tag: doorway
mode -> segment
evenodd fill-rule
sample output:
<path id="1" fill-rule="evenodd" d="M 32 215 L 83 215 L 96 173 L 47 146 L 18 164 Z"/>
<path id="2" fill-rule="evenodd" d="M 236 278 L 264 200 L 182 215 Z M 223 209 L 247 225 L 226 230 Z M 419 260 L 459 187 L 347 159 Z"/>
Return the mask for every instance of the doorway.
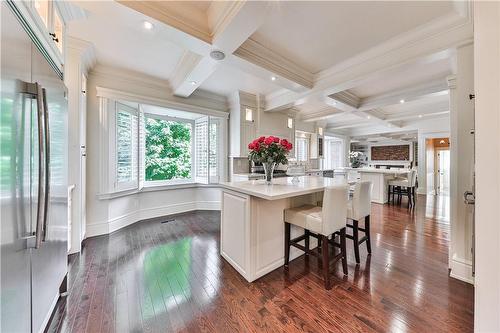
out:
<path id="1" fill-rule="evenodd" d="M 436 195 L 442 195 L 449 196 L 450 190 L 450 152 L 449 148 L 440 148 L 436 150 L 436 182 L 435 180 L 436 188 Z"/>

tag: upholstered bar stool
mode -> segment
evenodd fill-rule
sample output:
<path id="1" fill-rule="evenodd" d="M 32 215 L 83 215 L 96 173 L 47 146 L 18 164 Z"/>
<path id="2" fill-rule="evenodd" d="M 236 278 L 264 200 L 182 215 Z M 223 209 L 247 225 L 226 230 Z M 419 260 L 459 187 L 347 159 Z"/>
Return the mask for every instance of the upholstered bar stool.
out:
<path id="1" fill-rule="evenodd" d="M 300 207 L 287 209 L 284 211 L 285 233 L 285 266 L 288 266 L 289 262 L 290 246 L 294 246 L 308 254 L 321 257 L 325 288 L 330 289 L 329 266 L 330 262 L 329 253 L 329 245 L 340 248 L 340 253 L 334 256 L 334 263 L 342 259 L 343 273 L 347 276 L 346 241 L 346 227 L 348 192 L 348 185 L 336 185 L 325 188 L 323 196 L 323 207 L 312 205 L 305 205 Z M 319 244 L 321 241 L 321 256 L 318 252 L 310 250 L 309 245 L 309 236 L 317 238 Z M 305 230 L 304 235 L 291 239 L 291 224 L 301 227 Z M 340 235 L 340 243 L 335 242 L 335 235 Z M 305 241 L 305 247 L 298 243 L 303 240 Z M 332 235 L 331 239 L 328 238 Z"/>
<path id="2" fill-rule="evenodd" d="M 392 186 L 393 202 L 394 200 L 394 194 L 399 195 L 397 200 L 400 204 L 401 200 L 401 197 L 404 195 L 408 197 L 408 208 L 415 206 L 415 191 L 417 175 L 417 170 L 411 170 L 408 174 L 408 178 L 404 179 L 396 179 L 388 181 L 389 191 Z"/>
<path id="3" fill-rule="evenodd" d="M 352 220 L 352 224 L 347 223 L 347 227 L 353 230 L 352 235 L 346 235 L 346 237 L 353 240 L 356 263 L 360 263 L 359 246 L 361 243 L 366 242 L 367 247 L 367 251 L 370 255 L 371 251 L 370 220 L 371 208 L 371 194 L 373 185 L 372 185 L 371 181 L 362 181 L 355 184 L 353 198 L 348 202 L 347 219 Z M 364 228 L 359 227 L 359 222 L 364 218 Z M 363 237 L 359 239 L 359 233 L 360 231 L 364 233 Z"/>

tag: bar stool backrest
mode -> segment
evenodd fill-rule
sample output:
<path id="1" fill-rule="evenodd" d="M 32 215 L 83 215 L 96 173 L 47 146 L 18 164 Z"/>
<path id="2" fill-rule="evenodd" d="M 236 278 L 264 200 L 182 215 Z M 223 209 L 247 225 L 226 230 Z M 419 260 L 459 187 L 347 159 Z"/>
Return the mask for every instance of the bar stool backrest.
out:
<path id="1" fill-rule="evenodd" d="M 361 181 L 355 185 L 353 197 L 352 201 L 353 207 L 353 215 L 356 219 L 365 217 L 371 214 L 371 194 L 373 185 L 371 181 Z"/>
<path id="2" fill-rule="evenodd" d="M 345 227 L 346 224 L 347 214 L 348 192 L 349 188 L 347 184 L 345 185 L 341 185 L 329 186 L 325 188 L 323 196 L 322 217 L 322 235 L 329 235 Z"/>
<path id="3" fill-rule="evenodd" d="M 416 185 L 417 174 L 417 170 L 411 170 L 409 177 L 410 187 L 415 187 Z"/>

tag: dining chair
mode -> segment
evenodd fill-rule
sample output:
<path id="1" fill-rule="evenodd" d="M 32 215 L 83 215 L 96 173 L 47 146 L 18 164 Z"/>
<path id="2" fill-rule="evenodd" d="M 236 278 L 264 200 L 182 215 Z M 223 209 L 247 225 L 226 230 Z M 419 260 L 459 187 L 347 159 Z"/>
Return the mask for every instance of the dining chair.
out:
<path id="1" fill-rule="evenodd" d="M 392 200 L 394 203 L 394 196 L 396 193 L 398 197 L 397 202 L 401 205 L 401 200 L 403 195 L 408 197 L 408 208 L 413 207 L 416 203 L 416 190 L 417 170 L 410 170 L 406 179 L 397 179 L 389 180 L 388 182 L 389 202 L 390 200 L 390 195 L 392 192 Z"/>
<path id="2" fill-rule="evenodd" d="M 371 194 L 373 185 L 371 181 L 362 181 L 355 184 L 352 199 L 348 201 L 347 218 L 348 220 L 352 220 L 352 224 L 347 223 L 348 228 L 352 229 L 352 235 L 347 234 L 346 237 L 353 240 L 353 244 L 356 263 L 360 263 L 359 247 L 361 243 L 366 242 L 367 252 L 371 254 L 370 218 L 371 212 Z M 364 220 L 364 227 L 359 227 L 359 221 Z M 359 239 L 359 233 L 360 231 L 364 233 L 363 237 Z"/>
<path id="3" fill-rule="evenodd" d="M 330 289 L 330 269 L 329 244 L 340 249 L 340 253 L 336 255 L 332 258 L 335 264 L 341 259 L 344 275 L 348 274 L 347 266 L 346 247 L 346 226 L 348 195 L 348 184 L 344 185 L 336 185 L 325 188 L 323 196 L 323 207 L 312 205 L 305 205 L 294 208 L 285 209 L 284 213 L 285 233 L 285 267 L 289 266 L 290 246 L 293 246 L 303 251 L 308 255 L 313 255 L 321 258 L 325 289 Z M 317 251 L 312 251 L 309 247 L 309 236 L 318 239 L 318 244 L 321 244 L 321 255 Z M 304 234 L 291 240 L 291 224 L 304 229 Z M 335 241 L 338 234 L 340 242 Z M 304 240 L 304 246 L 298 243 Z"/>

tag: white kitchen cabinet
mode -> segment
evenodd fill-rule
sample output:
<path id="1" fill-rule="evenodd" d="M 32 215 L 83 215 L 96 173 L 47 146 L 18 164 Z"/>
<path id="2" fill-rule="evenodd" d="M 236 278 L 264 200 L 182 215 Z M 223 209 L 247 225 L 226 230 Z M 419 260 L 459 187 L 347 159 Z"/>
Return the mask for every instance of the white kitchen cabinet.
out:
<path id="1" fill-rule="evenodd" d="M 60 6 L 65 6 L 63 2 L 44 0 L 34 0 L 32 1 L 17 1 L 16 4 L 18 10 L 26 21 L 39 42 L 44 48 L 55 66 L 60 70 L 62 75 L 64 60 L 64 51 L 66 27 L 65 19 L 61 13 Z"/>

